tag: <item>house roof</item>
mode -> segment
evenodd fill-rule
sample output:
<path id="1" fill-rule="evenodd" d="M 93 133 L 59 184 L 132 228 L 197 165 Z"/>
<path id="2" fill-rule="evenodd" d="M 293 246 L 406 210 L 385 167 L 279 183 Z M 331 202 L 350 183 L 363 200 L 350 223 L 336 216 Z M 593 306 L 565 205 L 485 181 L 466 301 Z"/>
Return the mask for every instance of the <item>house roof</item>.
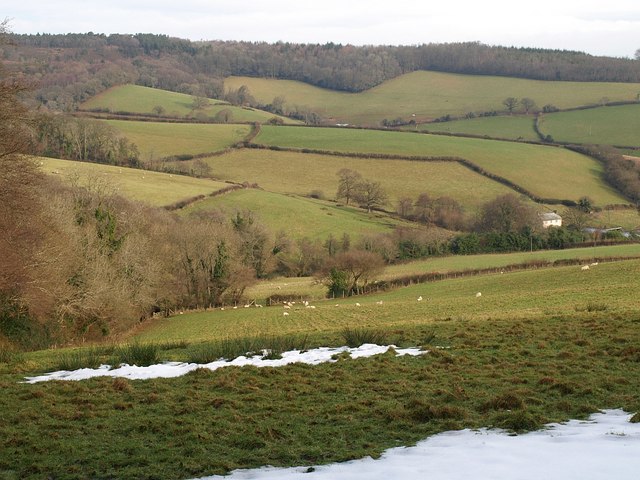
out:
<path id="1" fill-rule="evenodd" d="M 544 213 L 540 214 L 540 216 L 543 221 L 562 220 L 561 216 L 557 214 L 552 212 L 547 212 L 549 213 Z"/>

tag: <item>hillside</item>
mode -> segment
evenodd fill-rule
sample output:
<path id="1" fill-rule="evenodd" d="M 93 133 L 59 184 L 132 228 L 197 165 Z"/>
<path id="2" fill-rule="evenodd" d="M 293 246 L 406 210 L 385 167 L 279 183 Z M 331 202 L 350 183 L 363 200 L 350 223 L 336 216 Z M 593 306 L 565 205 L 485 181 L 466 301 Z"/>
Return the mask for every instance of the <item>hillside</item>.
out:
<path id="1" fill-rule="evenodd" d="M 220 100 L 212 99 L 207 99 L 207 104 L 200 108 L 194 108 L 194 97 L 190 95 L 137 85 L 128 84 L 113 87 L 87 100 L 79 106 L 79 110 L 105 112 L 124 114 L 141 114 L 158 117 L 197 119 L 201 121 L 214 121 L 218 123 L 249 123 L 256 122 L 265 123 L 276 117 L 287 124 L 297 124 L 301 122 L 267 112 L 248 107 L 239 107 Z"/>
<path id="2" fill-rule="evenodd" d="M 247 86 L 252 95 L 261 103 L 270 103 L 276 95 L 284 97 L 286 108 L 305 106 L 326 118 L 328 122 L 373 125 L 379 125 L 383 119 L 393 120 L 399 117 L 406 121 L 414 120 L 419 123 L 447 115 L 462 116 L 470 112 L 479 113 L 506 110 L 502 102 L 508 97 L 532 99 L 540 108 L 549 103 L 563 109 L 587 105 L 599 105 L 605 97 L 610 101 L 635 101 L 640 87 L 640 83 L 565 82 L 532 80 L 504 77 L 453 74 L 428 71 L 417 71 L 400 76 L 368 90 L 358 93 L 346 93 L 323 89 L 299 82 L 251 77 L 230 77 L 225 80 L 225 89 L 236 89 L 243 85 Z"/>
<path id="3" fill-rule="evenodd" d="M 513 140 L 536 141 L 540 140 L 534 129 L 535 116 L 531 115 L 502 115 L 500 116 L 482 117 L 467 119 L 438 122 L 421 124 L 417 126 L 411 126 L 403 127 L 403 130 L 413 131 L 413 130 L 436 133 L 446 133 L 468 135 L 483 136 Z"/>
<path id="4" fill-rule="evenodd" d="M 541 133 L 551 135 L 555 141 L 570 143 L 640 147 L 640 104 L 634 105 L 610 106 L 589 109 L 546 114 L 538 120 Z"/>
<path id="5" fill-rule="evenodd" d="M 475 42 L 402 46 L 359 46 L 328 43 L 323 45 L 311 44 L 221 41 L 197 42 L 162 35 L 146 34 L 129 34 L 72 33 L 64 35 L 12 35 L 16 48 L 3 48 L 3 57 L 6 64 L 31 78 L 46 80 L 39 85 L 35 101 L 55 110 L 69 111 L 90 97 L 110 87 L 130 83 L 214 98 L 222 98 L 221 79 L 231 76 L 240 76 L 302 81 L 310 85 L 342 91 L 361 92 L 406 73 L 427 70 L 471 75 L 510 77 L 558 81 L 599 82 L 640 82 L 640 64 L 630 59 L 597 57 L 580 52 L 491 46 Z"/>
<path id="6" fill-rule="evenodd" d="M 204 159 L 210 167 L 212 177 L 224 181 L 257 183 L 266 190 L 285 194 L 308 195 L 313 191 L 321 192 L 326 198 L 334 198 L 338 187 L 337 171 L 347 168 L 360 172 L 363 177 L 378 180 L 389 194 L 389 203 L 387 208 L 393 210 L 399 198 L 408 196 L 414 198 L 425 192 L 433 197 L 448 196 L 454 198 L 470 213 L 476 211 L 481 203 L 510 192 L 509 188 L 482 176 L 456 163 L 448 162 L 415 162 L 404 160 L 395 160 L 356 158 L 254 149 L 240 149 L 220 156 Z"/>
<path id="7" fill-rule="evenodd" d="M 233 212 L 251 210 L 256 220 L 267 227 L 270 232 L 285 232 L 287 236 L 295 240 L 307 237 L 311 239 L 324 241 L 330 235 L 340 239 L 346 232 L 355 242 L 363 235 L 391 232 L 394 227 L 401 226 L 416 228 L 415 224 L 396 219 L 384 214 L 367 215 L 362 209 L 341 206 L 331 202 L 253 189 L 245 189 L 200 201 L 182 210 L 181 214 L 188 215 L 201 212 L 223 210 L 232 216 Z"/>
<path id="8" fill-rule="evenodd" d="M 256 143 L 272 146 L 326 150 L 355 153 L 373 153 L 414 156 L 439 156 L 461 157 L 481 167 L 487 171 L 507 179 L 540 197 L 576 200 L 585 195 L 590 196 L 597 205 L 627 203 L 626 199 L 605 183 L 602 177 L 603 167 L 593 159 L 561 148 L 518 143 L 422 134 L 350 129 L 326 128 L 272 127 L 265 126 L 255 139 Z"/>
<path id="9" fill-rule="evenodd" d="M 143 161 L 157 160 L 168 156 L 183 155 L 195 155 L 220 151 L 230 147 L 244 139 L 251 132 L 251 127 L 247 125 L 241 125 L 178 123 L 148 122 L 117 120 L 106 120 L 105 122 L 115 128 L 138 147 Z"/>
<path id="10" fill-rule="evenodd" d="M 59 176 L 68 182 L 74 182 L 80 185 L 91 185 L 95 187 L 155 206 L 164 206 L 199 195 L 208 195 L 230 185 L 208 179 L 201 179 L 180 175 L 175 175 L 136 169 L 91 163 L 45 158 L 41 157 L 37 159 L 42 171 L 47 174 Z"/>

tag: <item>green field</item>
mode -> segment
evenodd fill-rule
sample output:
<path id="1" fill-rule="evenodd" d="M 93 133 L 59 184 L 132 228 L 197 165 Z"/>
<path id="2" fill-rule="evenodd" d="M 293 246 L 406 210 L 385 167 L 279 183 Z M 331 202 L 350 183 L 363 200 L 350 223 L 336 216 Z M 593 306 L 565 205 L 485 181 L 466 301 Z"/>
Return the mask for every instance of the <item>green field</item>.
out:
<path id="1" fill-rule="evenodd" d="M 391 198 L 387 209 L 394 210 L 397 199 L 406 196 L 416 199 L 420 193 L 427 192 L 431 197 L 449 196 L 455 199 L 469 212 L 475 212 L 480 204 L 503 194 L 511 192 L 509 188 L 476 173 L 456 163 L 450 162 L 415 162 L 402 160 L 365 159 L 253 149 L 243 149 L 207 159 L 213 177 L 220 180 L 257 183 L 266 190 L 281 193 L 292 193 L 298 195 L 307 195 L 314 190 L 319 190 L 329 199 L 334 198 L 338 187 L 338 171 L 343 168 L 349 168 L 360 172 L 364 178 L 378 180 Z"/>
<path id="2" fill-rule="evenodd" d="M 415 224 L 394 219 L 385 214 L 375 213 L 368 214 L 363 210 L 351 207 L 340 207 L 334 203 L 296 196 L 269 192 L 253 189 L 244 189 L 200 201 L 182 210 L 184 215 L 205 210 L 220 209 L 227 211 L 241 211 L 250 210 L 255 213 L 255 218 L 272 232 L 284 231 L 292 239 L 307 237 L 324 241 L 330 234 L 339 239 L 343 233 L 349 233 L 355 240 L 362 235 L 389 232 L 395 227 L 401 225 L 415 227 Z"/>
<path id="3" fill-rule="evenodd" d="M 268 335 L 296 334 L 299 346 L 343 345 L 347 336 L 343 328 L 359 329 L 363 339 L 375 334 L 378 342 L 407 346 L 421 345 L 430 352 L 416 358 L 396 357 L 391 353 L 365 359 L 340 358 L 336 363 L 268 368 L 226 368 L 211 372 L 199 370 L 178 378 L 137 381 L 107 378 L 75 382 L 20 383 L 24 377 L 52 369 L 74 358 L 98 361 L 114 353 L 115 346 L 28 353 L 0 360 L 0 405 L 4 422 L 0 422 L 0 467 L 7 478 L 190 478 L 261 466 L 313 465 L 379 455 L 386 448 L 408 445 L 441 431 L 495 426 L 518 432 L 540 428 L 545 423 L 584 417 L 601 408 L 622 408 L 633 413 L 640 410 L 636 379 L 640 374 L 638 355 L 640 312 L 635 298 L 640 285 L 640 260 L 601 264 L 586 272 L 576 266 L 473 277 L 416 285 L 369 297 L 316 303 L 316 310 L 294 307 L 286 318 L 281 307 L 228 309 L 181 315 L 153 321 L 135 339 L 164 343 L 157 351 L 158 360 L 191 360 L 209 354 L 212 359 L 225 344 L 241 348 L 247 336 L 273 344 Z M 207 340 L 227 343 L 198 343 Z"/>
<path id="4" fill-rule="evenodd" d="M 562 148 L 525 144 L 515 142 L 497 141 L 411 133 L 333 128 L 281 127 L 264 126 L 254 141 L 263 145 L 328 150 L 344 152 L 376 153 L 415 156 L 454 156 L 461 157 L 474 163 L 487 171 L 505 178 L 541 197 L 577 200 L 586 194 L 598 205 L 629 203 L 626 199 L 606 184 L 602 178 L 603 169 L 600 163 L 590 158 Z"/>
<path id="5" fill-rule="evenodd" d="M 40 157 L 36 159 L 45 173 L 53 175 L 59 175 L 68 180 L 73 180 L 82 185 L 98 182 L 106 187 L 108 191 L 119 194 L 131 199 L 141 201 L 154 206 L 163 206 L 172 204 L 178 201 L 200 195 L 206 195 L 228 186 L 228 184 L 207 179 L 200 179 L 179 175 L 174 175 L 150 171 L 92 163 L 63 160 Z"/>
<path id="6" fill-rule="evenodd" d="M 559 260 L 582 259 L 586 263 L 590 263 L 596 258 L 602 258 L 631 257 L 640 256 L 640 244 L 625 244 L 612 246 L 603 246 L 558 250 L 549 250 L 529 252 L 519 252 L 500 254 L 487 254 L 464 256 L 456 255 L 430 258 L 392 265 L 386 267 L 379 279 L 390 281 L 397 280 L 403 277 L 421 275 L 434 272 L 441 273 L 461 272 L 480 269 L 495 269 L 537 261 L 552 262 Z M 246 294 L 247 298 L 260 301 L 276 294 L 289 296 L 293 298 L 322 299 L 326 297 L 326 288 L 312 277 L 290 278 L 283 277 L 261 281 L 247 290 Z"/>
<path id="7" fill-rule="evenodd" d="M 422 124 L 415 127 L 418 131 L 443 133 L 466 134 L 516 140 L 535 141 L 540 140 L 533 128 L 534 121 L 534 117 L 530 116 L 517 116 L 505 116 L 485 117 L 444 122 Z M 406 129 L 411 130 L 408 126 Z"/>
<path id="8" fill-rule="evenodd" d="M 286 123 L 295 124 L 300 122 L 267 112 L 247 107 L 234 106 L 224 101 L 211 99 L 208 106 L 200 110 L 194 111 L 192 107 L 193 103 L 193 96 L 185 94 L 136 85 L 128 84 L 113 87 L 95 96 L 80 105 L 81 110 L 98 110 L 116 113 L 127 113 L 155 115 L 154 108 L 160 106 L 165 110 L 159 117 L 163 116 L 185 118 L 201 117 L 207 119 L 214 119 L 221 111 L 226 110 L 230 116 L 225 123 L 235 123 L 266 122 L 275 117 L 282 119 Z"/>
<path id="9" fill-rule="evenodd" d="M 250 131 L 250 127 L 245 125 L 198 124 L 188 123 L 169 123 L 110 120 L 105 122 L 116 129 L 138 147 L 143 161 L 155 160 L 169 156 L 187 154 L 194 155 L 221 151 L 243 140 Z"/>
<path id="10" fill-rule="evenodd" d="M 621 226 L 627 231 L 640 230 L 640 212 L 635 209 L 630 209 L 626 210 L 604 210 L 592 214 L 593 220 L 589 225 L 599 228 L 609 228 Z"/>
<path id="11" fill-rule="evenodd" d="M 485 254 L 481 255 L 436 257 L 403 264 L 391 265 L 386 268 L 382 279 L 392 279 L 410 275 L 418 275 L 430 272 L 446 273 L 451 272 L 462 272 L 468 270 L 498 268 L 538 261 L 550 262 L 568 259 L 582 259 L 588 264 L 595 258 L 640 256 L 640 244 L 625 244 L 612 246 L 600 246 L 589 248 L 579 248 L 560 250 L 549 250 L 529 252 L 520 252 L 501 254 Z"/>
<path id="12" fill-rule="evenodd" d="M 520 79 L 505 77 L 477 76 L 421 71 L 403 75 L 364 92 L 354 94 L 327 90 L 294 81 L 241 77 L 230 77 L 225 80 L 225 89 L 236 89 L 243 85 L 247 86 L 254 97 L 261 103 L 269 103 L 277 96 L 283 96 L 286 101 L 285 108 L 290 110 L 305 106 L 325 117 L 328 122 L 377 125 L 385 118 L 391 120 L 399 117 L 407 121 L 412 119 L 419 123 L 446 115 L 461 116 L 469 112 L 505 111 L 502 101 L 507 97 L 532 98 L 540 108 L 548 103 L 562 109 L 590 104 L 599 105 L 605 96 L 609 101 L 634 101 L 640 88 L 639 84 L 582 82 L 555 82 Z"/>
<path id="13" fill-rule="evenodd" d="M 550 134 L 555 141 L 573 143 L 630 146 L 640 146 L 640 104 L 634 105 L 610 106 L 591 109 L 547 114 L 540 118 L 539 128 L 545 135 Z"/>
<path id="14" fill-rule="evenodd" d="M 142 341 L 165 342 L 181 340 L 196 341 L 243 337 L 250 334 L 271 335 L 302 334 L 309 331 L 335 333 L 346 327 L 375 328 L 387 329 L 433 323 L 448 317 L 469 320 L 533 318 L 537 321 L 574 311 L 590 301 L 606 303 L 611 311 L 633 306 L 636 291 L 640 286 L 640 260 L 603 263 L 585 272 L 578 266 L 561 267 L 470 277 L 419 284 L 374 295 L 346 299 L 317 301 L 315 310 L 295 307 L 288 317 L 282 317 L 282 308 L 219 310 L 177 316 L 153 323 L 136 338 Z M 474 297 L 477 291 L 483 293 L 480 299 Z M 420 295 L 424 298 L 423 302 L 415 301 Z M 384 305 L 376 304 L 381 299 Z M 356 307 L 358 301 L 363 307 Z"/>

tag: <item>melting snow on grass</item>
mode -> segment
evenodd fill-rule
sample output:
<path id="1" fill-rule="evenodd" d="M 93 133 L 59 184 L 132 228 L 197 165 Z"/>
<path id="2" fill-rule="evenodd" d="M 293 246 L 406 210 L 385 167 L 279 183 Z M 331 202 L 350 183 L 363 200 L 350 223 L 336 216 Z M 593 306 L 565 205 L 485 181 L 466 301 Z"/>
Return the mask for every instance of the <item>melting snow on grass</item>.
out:
<path id="1" fill-rule="evenodd" d="M 398 356 L 407 355 L 415 356 L 427 353 L 417 348 L 411 348 L 401 349 L 394 346 L 381 346 L 373 344 L 365 344 L 357 348 L 341 347 L 334 348 L 324 347 L 305 351 L 295 350 L 283 353 L 279 359 L 265 359 L 263 354 L 249 357 L 241 356 L 229 361 L 223 359 L 205 364 L 171 362 L 145 367 L 124 364 L 116 368 L 112 368 L 108 365 L 104 365 L 96 369 L 87 368 L 70 371 L 58 371 L 39 376 L 25 378 L 28 384 L 52 380 L 84 380 L 95 377 L 121 377 L 134 380 L 157 378 L 171 378 L 181 376 L 199 368 L 209 369 L 213 371 L 223 367 L 234 366 L 278 367 L 295 363 L 304 363 L 314 365 L 326 362 L 333 362 L 336 355 L 348 353 L 353 358 L 368 357 L 384 353 L 393 348 Z"/>
<path id="2" fill-rule="evenodd" d="M 284 468 L 265 467 L 253 470 L 236 470 L 229 475 L 204 477 L 199 480 L 334 480 L 386 480 L 392 478 L 407 480 L 460 480 L 464 479 L 485 480 L 535 480 L 546 479 L 569 480 L 636 480 L 640 471 L 640 423 L 629 423 L 630 415 L 620 410 L 609 410 L 592 415 L 588 421 L 571 421 L 565 424 L 551 424 L 544 430 L 513 436 L 500 431 L 482 429 L 478 431 L 464 430 L 439 434 L 408 448 L 401 447 L 388 450 L 377 460 L 368 458 L 323 466 Z"/>

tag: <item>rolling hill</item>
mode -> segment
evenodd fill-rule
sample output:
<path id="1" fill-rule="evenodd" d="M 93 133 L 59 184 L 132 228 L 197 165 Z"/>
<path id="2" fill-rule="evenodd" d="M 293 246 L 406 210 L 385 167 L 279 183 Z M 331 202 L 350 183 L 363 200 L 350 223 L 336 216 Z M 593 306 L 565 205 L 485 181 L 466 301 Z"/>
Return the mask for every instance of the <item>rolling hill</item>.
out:
<path id="1" fill-rule="evenodd" d="M 249 134 L 251 127 L 247 125 L 179 123 L 149 122 L 120 120 L 105 120 L 105 122 L 117 130 L 138 147 L 143 161 L 156 160 L 169 156 L 182 155 L 195 155 L 220 151 L 230 147 L 241 141 Z"/>
<path id="2" fill-rule="evenodd" d="M 313 191 L 321 192 L 326 198 L 334 198 L 338 185 L 337 171 L 346 167 L 360 172 L 363 177 L 379 181 L 388 193 L 390 202 L 387 208 L 393 210 L 398 199 L 407 196 L 414 198 L 424 192 L 433 197 L 449 196 L 455 199 L 469 212 L 475 212 L 480 204 L 511 191 L 508 187 L 486 178 L 454 162 L 419 162 L 399 160 L 356 158 L 255 149 L 239 149 L 222 155 L 204 159 L 211 168 L 211 175 L 218 180 L 257 183 L 266 190 L 285 194 L 308 195 Z"/>
<path id="3" fill-rule="evenodd" d="M 243 85 L 247 86 L 254 97 L 261 103 L 269 103 L 277 96 L 285 97 L 285 107 L 290 110 L 296 107 L 307 107 L 334 123 L 377 125 L 385 118 L 390 120 L 399 117 L 406 121 L 413 120 L 419 123 L 447 115 L 462 116 L 469 112 L 505 111 L 503 100 L 508 97 L 531 98 L 540 108 L 548 103 L 562 109 L 586 105 L 599 105 L 605 97 L 608 101 L 635 101 L 640 88 L 640 84 L 593 82 L 558 82 L 478 75 L 479 76 L 422 71 L 418 71 L 400 76 L 360 93 L 347 93 L 323 89 L 296 81 L 232 76 L 225 80 L 225 89 L 236 89 Z"/>
<path id="4" fill-rule="evenodd" d="M 289 124 L 297 124 L 301 122 L 264 111 L 248 107 L 235 106 L 221 100 L 208 99 L 208 105 L 200 109 L 193 109 L 193 96 L 185 94 L 137 85 L 128 84 L 113 87 L 91 98 L 80 105 L 80 110 L 106 112 L 124 114 L 142 114 L 151 116 L 177 118 L 197 118 L 201 120 L 216 120 L 222 123 L 247 123 L 258 122 L 265 123 L 275 117 Z M 158 107 L 162 108 L 158 112 Z"/>
<path id="5" fill-rule="evenodd" d="M 182 210 L 181 213 L 187 215 L 199 212 L 221 209 L 229 212 L 249 210 L 255 214 L 256 219 L 272 232 L 285 232 L 292 240 L 307 237 L 313 240 L 324 240 L 331 234 L 336 238 L 341 238 L 343 233 L 347 233 L 355 240 L 363 235 L 388 232 L 397 226 L 405 226 L 415 228 L 415 224 L 396 219 L 381 213 L 368 214 L 359 208 L 341 206 L 334 203 L 291 195 L 287 195 L 254 189 L 243 189 L 223 195 L 199 201 Z"/>
<path id="6" fill-rule="evenodd" d="M 37 161 L 41 166 L 42 171 L 51 175 L 58 175 L 69 181 L 76 181 L 80 186 L 98 182 L 111 192 L 155 206 L 164 206 L 199 195 L 208 195 L 230 185 L 208 179 L 201 179 L 190 177 L 129 168 L 98 164 L 38 157 Z"/>
<path id="7" fill-rule="evenodd" d="M 625 198 L 605 183 L 602 177 L 603 167 L 593 159 L 562 148 L 519 143 L 423 134 L 332 128 L 264 127 L 254 141 L 259 144 L 291 148 L 328 150 L 349 153 L 368 153 L 415 156 L 444 156 L 461 157 L 492 173 L 507 179 L 540 197 L 577 200 L 586 194 L 598 205 L 629 203 Z"/>
<path id="8" fill-rule="evenodd" d="M 590 109 L 553 113 L 544 115 L 539 122 L 539 127 L 542 133 L 551 135 L 555 141 L 570 143 L 610 145 L 640 147 L 640 104 L 632 105 L 608 106 Z"/>

